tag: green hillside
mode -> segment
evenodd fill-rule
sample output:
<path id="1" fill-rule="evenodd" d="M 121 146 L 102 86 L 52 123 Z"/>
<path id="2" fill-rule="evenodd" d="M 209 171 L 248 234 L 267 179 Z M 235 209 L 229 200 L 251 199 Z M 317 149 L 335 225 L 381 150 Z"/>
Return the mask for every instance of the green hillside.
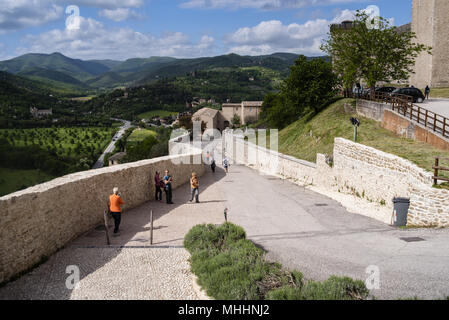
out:
<path id="1" fill-rule="evenodd" d="M 135 58 L 124 61 L 106 60 L 93 60 L 85 61 L 77 59 L 72 59 L 59 53 L 51 54 L 28 54 L 5 61 L 0 61 L 0 70 L 46 82 L 61 91 L 79 91 L 93 89 L 105 89 L 126 86 L 137 86 L 155 82 L 161 79 L 183 76 L 190 73 L 201 70 L 208 70 L 218 68 L 235 68 L 260 67 L 277 71 L 284 76 L 288 74 L 289 68 L 299 56 L 288 53 L 276 53 L 271 55 L 255 56 L 240 56 L 236 54 L 231 54 L 214 57 L 208 57 L 188 59 L 179 59 L 168 57 Z"/>
<path id="2" fill-rule="evenodd" d="M 359 143 L 405 158 L 425 169 L 431 171 L 435 160 L 435 156 L 440 156 L 449 157 L 449 152 L 438 149 L 428 144 L 414 141 L 409 139 L 402 138 L 387 130 L 382 128 L 378 122 L 352 114 L 345 113 L 344 103 L 354 103 L 354 101 L 349 99 L 343 99 L 331 105 L 325 110 L 310 119 L 302 119 L 296 122 L 279 132 L 279 151 L 283 153 L 302 159 L 315 162 L 317 153 L 329 154 L 333 155 L 334 137 L 342 137 L 351 140 L 353 139 L 353 127 L 349 121 L 350 117 L 355 116 L 361 120 L 361 125 L 359 129 L 358 140 Z"/>
<path id="3" fill-rule="evenodd" d="M 54 53 L 52 54 L 28 54 L 9 60 L 0 62 L 0 70 L 15 74 L 26 71 L 28 69 L 37 67 L 50 70 L 62 72 L 78 80 L 82 81 L 109 71 L 109 68 L 102 64 L 98 63 L 69 58 L 59 53 Z"/>

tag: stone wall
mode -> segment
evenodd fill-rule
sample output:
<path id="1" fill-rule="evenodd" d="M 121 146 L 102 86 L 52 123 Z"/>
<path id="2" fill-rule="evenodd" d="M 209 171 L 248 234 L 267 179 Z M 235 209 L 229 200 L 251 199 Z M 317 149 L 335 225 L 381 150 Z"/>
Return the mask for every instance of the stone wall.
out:
<path id="1" fill-rule="evenodd" d="M 109 196 L 115 186 L 119 187 L 125 203 L 124 210 L 132 209 L 154 198 L 154 175 L 156 171 L 162 172 L 169 169 L 174 177 L 173 187 L 175 188 L 189 181 L 191 172 L 195 171 L 200 175 L 204 173 L 205 167 L 200 164 L 189 164 L 194 156 L 188 155 L 179 155 L 148 160 L 77 173 L 62 177 L 0 198 L 0 274 L 0 283 L 8 280 L 15 275 L 28 269 L 37 263 L 44 257 L 49 256 L 73 239 L 95 227 L 103 221 L 103 216 Z M 187 164 L 175 164 L 181 161 Z"/>
<path id="2" fill-rule="evenodd" d="M 408 225 L 417 226 L 432 226 L 436 227 L 443 226 L 449 226 L 449 190 L 440 189 L 441 190 L 430 187 L 419 186 L 412 189 L 411 196 L 411 204 L 408 215 Z"/>
<path id="3" fill-rule="evenodd" d="M 370 119 L 372 119 L 378 121 L 382 121 L 384 118 L 384 111 L 388 109 L 392 109 L 387 104 L 371 101 L 361 99 L 357 99 L 356 109 L 357 113 L 358 114 Z"/>
<path id="4" fill-rule="evenodd" d="M 226 155 L 238 163 L 246 165 L 266 174 L 276 175 L 290 180 L 301 185 L 314 185 L 332 191 L 359 196 L 367 201 L 380 203 L 391 209 L 393 208 L 393 198 L 398 197 L 411 198 L 411 203 L 409 224 L 417 226 L 449 226 L 449 191 L 432 188 L 433 182 L 432 173 L 424 170 L 407 160 L 342 138 L 336 138 L 334 143 L 333 162 L 329 156 L 318 154 L 316 164 L 290 157 L 255 145 L 244 141 L 242 137 L 234 137 L 231 130 L 224 132 Z"/>

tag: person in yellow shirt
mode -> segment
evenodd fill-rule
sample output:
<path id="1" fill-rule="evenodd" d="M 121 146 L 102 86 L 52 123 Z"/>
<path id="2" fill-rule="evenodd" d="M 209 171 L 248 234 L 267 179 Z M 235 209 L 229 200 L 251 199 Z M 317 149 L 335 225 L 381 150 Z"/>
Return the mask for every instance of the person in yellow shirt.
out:
<path id="1" fill-rule="evenodd" d="M 117 187 L 113 187 L 113 193 L 109 198 L 109 209 L 111 213 L 114 220 L 114 235 L 119 235 L 119 228 L 121 221 L 121 213 L 122 211 L 121 206 L 125 204 L 124 203 Z"/>
<path id="2" fill-rule="evenodd" d="M 197 203 L 199 203 L 199 181 L 196 173 L 194 171 L 190 180 L 191 188 L 191 198 L 190 202 L 192 202 L 195 196 L 196 202 Z"/>

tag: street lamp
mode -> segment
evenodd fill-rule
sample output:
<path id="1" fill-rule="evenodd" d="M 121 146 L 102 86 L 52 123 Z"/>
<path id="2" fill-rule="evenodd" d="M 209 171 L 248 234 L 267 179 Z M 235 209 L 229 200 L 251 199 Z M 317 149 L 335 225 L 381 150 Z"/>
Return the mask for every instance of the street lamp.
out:
<path id="1" fill-rule="evenodd" d="M 354 142 L 357 142 L 357 132 L 358 128 L 361 124 L 359 120 L 359 119 L 352 117 L 350 119 L 352 126 L 353 124 L 354 130 Z"/>

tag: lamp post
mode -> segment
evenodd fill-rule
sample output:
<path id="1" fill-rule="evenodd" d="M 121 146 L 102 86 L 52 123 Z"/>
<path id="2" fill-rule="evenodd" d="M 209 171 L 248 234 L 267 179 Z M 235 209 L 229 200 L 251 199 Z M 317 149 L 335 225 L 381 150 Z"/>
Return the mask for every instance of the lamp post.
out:
<path id="1" fill-rule="evenodd" d="M 358 128 L 361 124 L 359 120 L 357 118 L 351 117 L 350 119 L 352 126 L 353 124 L 354 130 L 354 142 L 357 142 L 357 134 Z"/>

